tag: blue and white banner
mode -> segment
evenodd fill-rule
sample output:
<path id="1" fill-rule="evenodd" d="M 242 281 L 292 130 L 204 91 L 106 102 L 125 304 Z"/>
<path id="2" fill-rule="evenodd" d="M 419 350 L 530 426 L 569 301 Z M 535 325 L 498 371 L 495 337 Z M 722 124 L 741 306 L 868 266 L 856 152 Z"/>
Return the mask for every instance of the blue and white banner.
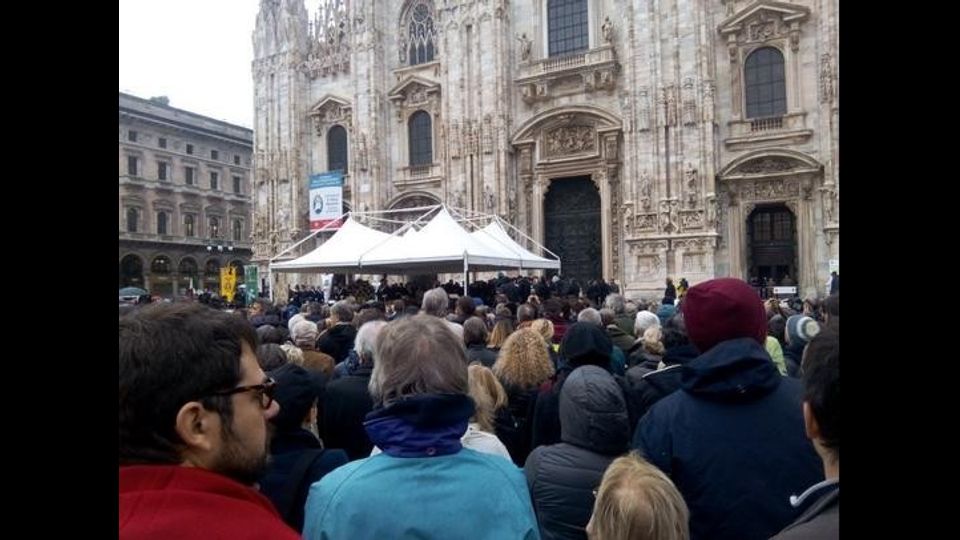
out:
<path id="1" fill-rule="evenodd" d="M 309 187 L 310 221 L 311 230 L 319 229 L 338 219 L 342 213 L 343 172 L 334 171 L 311 175 Z"/>

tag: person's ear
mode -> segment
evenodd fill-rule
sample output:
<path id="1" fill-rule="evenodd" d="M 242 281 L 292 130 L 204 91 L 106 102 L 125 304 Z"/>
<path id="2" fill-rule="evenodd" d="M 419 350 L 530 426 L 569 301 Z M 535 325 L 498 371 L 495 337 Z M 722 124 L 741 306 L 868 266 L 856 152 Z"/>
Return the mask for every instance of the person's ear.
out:
<path id="1" fill-rule="evenodd" d="M 192 401 L 183 405 L 177 414 L 175 428 L 177 433 L 188 449 L 201 452 L 212 451 L 214 438 L 216 413 L 207 410 L 197 401 Z"/>
<path id="2" fill-rule="evenodd" d="M 819 426 L 812 412 L 809 402 L 804 401 L 802 405 L 806 436 L 812 440 L 816 440 L 820 438 L 820 431 Z"/>

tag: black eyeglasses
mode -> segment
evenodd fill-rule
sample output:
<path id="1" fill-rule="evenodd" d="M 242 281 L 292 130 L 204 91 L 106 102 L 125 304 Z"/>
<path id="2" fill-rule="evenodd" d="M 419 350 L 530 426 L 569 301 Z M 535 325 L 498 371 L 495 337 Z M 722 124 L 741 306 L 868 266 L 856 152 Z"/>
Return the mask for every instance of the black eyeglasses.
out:
<path id="1" fill-rule="evenodd" d="M 263 409 L 268 409 L 271 405 L 273 401 L 273 395 L 277 386 L 277 382 L 273 378 L 269 378 L 264 383 L 253 385 L 239 386 L 232 389 L 214 393 L 210 395 L 222 396 L 226 396 L 249 391 L 254 391 L 259 393 L 261 405 Z"/>

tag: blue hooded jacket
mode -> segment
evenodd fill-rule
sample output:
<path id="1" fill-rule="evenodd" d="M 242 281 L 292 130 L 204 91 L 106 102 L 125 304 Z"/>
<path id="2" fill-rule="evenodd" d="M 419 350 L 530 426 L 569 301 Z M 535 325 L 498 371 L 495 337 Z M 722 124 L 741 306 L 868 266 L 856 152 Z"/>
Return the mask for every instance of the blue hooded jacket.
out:
<path id="1" fill-rule="evenodd" d="M 681 367 L 681 389 L 658 401 L 638 423 L 633 444 L 651 462 L 671 477 L 690 508 L 691 540 L 767 540 L 792 521 L 797 513 L 788 500 L 790 496 L 823 479 L 822 464 L 804 430 L 800 381 L 781 377 L 763 346 L 751 338 L 739 338 L 722 342 Z"/>

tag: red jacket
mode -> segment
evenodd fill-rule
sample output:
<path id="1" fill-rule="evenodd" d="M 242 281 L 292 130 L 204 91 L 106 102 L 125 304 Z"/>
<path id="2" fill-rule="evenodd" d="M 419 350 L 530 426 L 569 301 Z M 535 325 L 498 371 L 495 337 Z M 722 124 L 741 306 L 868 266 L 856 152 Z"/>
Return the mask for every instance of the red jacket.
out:
<path id="1" fill-rule="evenodd" d="M 226 477 L 203 469 L 164 465 L 120 466 L 119 473 L 119 539 L 158 539 L 208 540 L 221 539 L 263 539 L 298 540 L 301 536 L 284 523 L 268 499 L 253 489 Z"/>

